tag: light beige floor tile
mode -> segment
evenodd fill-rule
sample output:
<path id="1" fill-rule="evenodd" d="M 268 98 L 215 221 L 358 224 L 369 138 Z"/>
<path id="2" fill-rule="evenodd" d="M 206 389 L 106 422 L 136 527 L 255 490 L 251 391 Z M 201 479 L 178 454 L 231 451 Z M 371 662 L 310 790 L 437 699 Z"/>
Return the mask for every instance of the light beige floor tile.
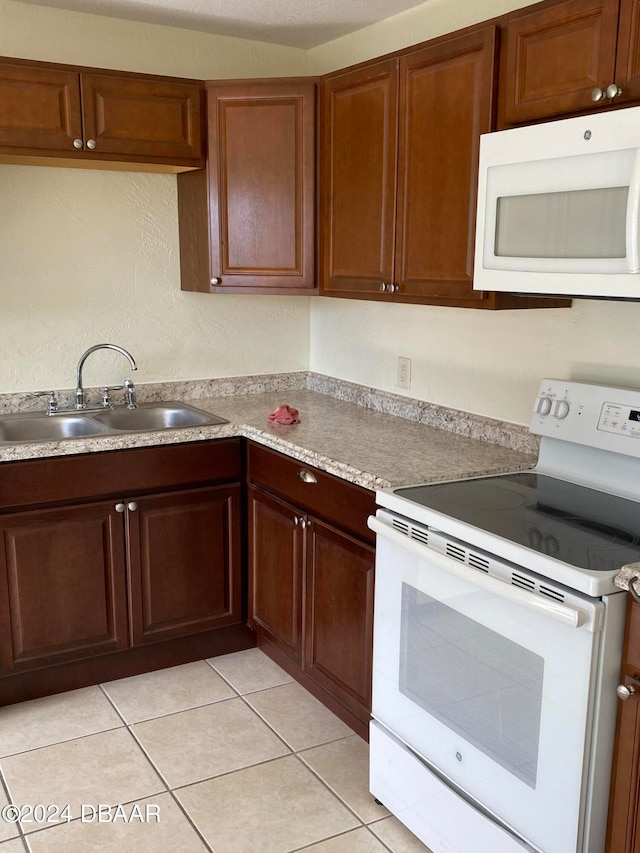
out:
<path id="1" fill-rule="evenodd" d="M 80 815 L 80 804 L 121 804 L 144 798 L 163 791 L 165 787 L 128 730 L 122 728 L 4 758 L 0 763 L 13 803 L 36 805 L 55 804 L 61 809 L 69 803 L 72 817 Z M 43 826 L 36 822 L 22 823 L 24 832 L 31 832 Z"/>
<path id="2" fill-rule="evenodd" d="M 300 758 L 308 764 L 325 782 L 365 823 L 381 819 L 389 815 L 388 810 L 375 802 L 375 798 L 369 791 L 369 747 L 358 735 L 329 743 L 300 753 Z"/>
<path id="3" fill-rule="evenodd" d="M 211 847 L 221 853 L 285 853 L 356 827 L 359 822 L 326 788 L 315 776 L 294 757 L 290 756 L 223 776 L 179 790 L 176 794 Z"/>
<path id="4" fill-rule="evenodd" d="M 399 821 L 394 817 L 390 817 L 378 822 L 369 824 L 369 828 L 377 836 L 395 853 L 432 853 L 429 849 Z"/>
<path id="5" fill-rule="evenodd" d="M 182 853 L 204 853 L 207 849 L 170 794 L 162 794 L 136 803 L 142 816 L 148 815 L 149 819 L 143 822 L 135 819 L 129 822 L 121 819 L 101 823 L 77 820 L 32 834 L 28 839 L 32 853 L 91 853 L 98 850 L 102 853 L 127 853 L 131 851 L 138 853 L 165 853 L 171 851 Z M 132 816 L 132 805 L 127 805 L 122 809 L 127 817 Z M 152 806 L 158 807 L 156 813 Z M 6 852 L 0 847 L 0 853 Z"/>
<path id="6" fill-rule="evenodd" d="M 305 848 L 303 853 L 388 853 L 387 848 L 382 845 L 366 828 L 361 828 Z"/>
<path id="7" fill-rule="evenodd" d="M 11 840 L 4 843 L 0 843 L 0 853 L 25 853 L 26 849 L 21 839 L 17 839 Z"/>
<path id="8" fill-rule="evenodd" d="M 287 673 L 259 649 L 255 648 L 209 659 L 209 663 L 241 694 L 249 693 L 292 682 L 293 680 Z"/>
<path id="9" fill-rule="evenodd" d="M 123 722 L 98 686 L 73 691 L 0 708 L 0 756 L 6 756 L 122 726 Z"/>
<path id="10" fill-rule="evenodd" d="M 172 788 L 188 784 L 287 754 L 289 750 L 242 700 L 237 698 L 134 725 L 133 730 L 151 759 Z"/>
<path id="11" fill-rule="evenodd" d="M 251 694 L 245 698 L 280 736 L 296 751 L 348 736 L 352 734 L 352 730 L 343 723 L 302 687 L 296 682 Z"/>
<path id="12" fill-rule="evenodd" d="M 183 665 L 131 677 L 107 683 L 102 686 L 128 724 L 220 701 L 237 695 L 218 674 L 203 660 Z"/>
<path id="13" fill-rule="evenodd" d="M 0 842 L 13 838 L 19 835 L 19 831 L 15 822 L 5 820 L 0 815 Z M 10 803 L 0 783 L 0 810 Z"/>

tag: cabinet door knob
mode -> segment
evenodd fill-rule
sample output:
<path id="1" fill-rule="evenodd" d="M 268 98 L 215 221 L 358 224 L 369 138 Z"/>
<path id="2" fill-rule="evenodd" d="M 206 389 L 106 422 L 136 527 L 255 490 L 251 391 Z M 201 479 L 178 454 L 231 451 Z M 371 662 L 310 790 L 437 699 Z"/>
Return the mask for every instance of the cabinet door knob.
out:
<path id="1" fill-rule="evenodd" d="M 625 701 L 629 700 L 637 691 L 636 687 L 632 685 L 625 685 L 623 684 L 618 686 L 616 691 L 617 695 L 620 700 Z"/>
<path id="2" fill-rule="evenodd" d="M 306 528 L 311 526 L 311 521 L 304 517 L 300 519 L 300 525 L 304 531 Z"/>
<path id="3" fill-rule="evenodd" d="M 88 149 L 93 150 L 96 148 L 96 141 L 93 139 L 89 139 L 86 144 Z"/>
<path id="4" fill-rule="evenodd" d="M 115 505 L 115 508 L 116 512 L 120 513 L 124 513 L 126 508 L 126 505 L 122 502 L 120 502 Z"/>
<path id="5" fill-rule="evenodd" d="M 603 91 L 600 87 L 595 87 L 591 93 L 591 97 L 592 101 L 597 102 L 604 99 L 605 95 Z"/>
<path id="6" fill-rule="evenodd" d="M 83 147 L 83 143 L 82 139 L 77 138 L 73 140 L 73 145 L 75 149 L 82 149 Z"/>
<path id="7" fill-rule="evenodd" d="M 618 87 L 614 82 L 607 87 L 606 92 L 606 97 L 612 99 L 618 97 L 622 95 L 622 89 Z"/>
<path id="8" fill-rule="evenodd" d="M 311 472 L 306 469 L 300 469 L 297 473 L 297 477 L 303 482 L 309 484 L 316 484 L 317 480 L 316 476 Z"/>
<path id="9" fill-rule="evenodd" d="M 127 509 L 132 512 L 136 511 L 138 509 L 138 505 L 136 502 L 132 501 L 127 504 Z"/>
<path id="10" fill-rule="evenodd" d="M 219 277 L 213 277 L 210 279 L 210 283 L 213 287 L 214 286 L 221 284 L 221 278 Z"/>

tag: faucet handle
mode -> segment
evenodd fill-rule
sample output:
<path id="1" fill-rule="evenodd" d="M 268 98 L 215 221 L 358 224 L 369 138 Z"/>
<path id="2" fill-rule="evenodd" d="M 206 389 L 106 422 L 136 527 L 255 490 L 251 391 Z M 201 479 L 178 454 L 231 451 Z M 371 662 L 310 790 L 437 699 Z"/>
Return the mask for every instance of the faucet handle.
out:
<path id="1" fill-rule="evenodd" d="M 105 408 L 112 408 L 112 404 L 110 398 L 110 392 L 113 391 L 119 390 L 125 387 L 124 385 L 117 385 L 113 386 L 104 386 L 102 389 L 102 401 L 101 405 Z"/>
<path id="2" fill-rule="evenodd" d="M 48 397 L 46 413 L 47 415 L 51 415 L 55 414 L 58 410 L 58 402 L 56 398 L 56 392 L 52 390 L 50 391 L 46 391 L 32 392 L 31 396 L 35 397 L 46 396 Z"/>

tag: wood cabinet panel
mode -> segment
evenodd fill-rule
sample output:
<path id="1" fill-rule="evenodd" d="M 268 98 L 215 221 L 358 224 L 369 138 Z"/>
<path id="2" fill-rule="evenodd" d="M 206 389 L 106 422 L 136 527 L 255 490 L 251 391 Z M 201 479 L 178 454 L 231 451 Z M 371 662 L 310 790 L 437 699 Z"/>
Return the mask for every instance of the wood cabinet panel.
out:
<path id="1" fill-rule="evenodd" d="M 503 32 L 503 64 L 500 77 L 504 100 L 503 123 L 507 125 L 530 122 L 544 118 L 579 111 L 586 111 L 596 108 L 590 94 L 595 87 L 605 89 L 615 78 L 616 43 L 618 19 L 618 0 L 571 0 L 560 4 L 518 16 L 507 24 Z"/>
<path id="2" fill-rule="evenodd" d="M 250 84 L 209 84 L 207 90 L 208 116 L 208 163 L 206 173 L 178 176 L 178 195 L 180 216 L 181 268 L 181 289 L 208 292 L 310 293 L 315 286 L 315 81 L 265 81 Z"/>
<path id="3" fill-rule="evenodd" d="M 370 64 L 364 69 L 325 79 L 321 87 L 321 141 L 322 179 L 320 185 L 321 223 L 321 290 L 329 296 L 336 290 L 343 295 L 351 292 L 364 293 L 379 293 L 381 283 L 393 281 L 393 260 L 395 237 L 395 221 L 398 89 L 398 60 Z"/>
<path id="4" fill-rule="evenodd" d="M 81 77 L 81 85 L 84 120 L 85 140 L 96 140 L 95 154 L 120 154 L 128 156 L 157 157 L 177 162 L 198 160 L 202 155 L 201 100 L 201 87 L 195 84 L 140 78 L 83 73 Z"/>
<path id="5" fill-rule="evenodd" d="M 496 28 L 489 27 L 466 36 L 438 43 L 421 51 L 402 57 L 400 61 L 400 101 L 399 164 L 395 280 L 400 295 L 481 300 L 484 294 L 472 288 L 477 179 L 480 134 L 492 130 L 494 60 L 496 52 Z"/>
<path id="6" fill-rule="evenodd" d="M 214 481 L 239 480 L 242 469 L 242 455 L 239 438 L 116 451 L 3 463 L 0 467 L 0 509 L 11 509 L 45 503 L 59 503 L 110 495 L 121 498 L 126 495 L 154 492 Z"/>
<path id="7" fill-rule="evenodd" d="M 239 517 L 240 509 L 240 486 L 224 486 L 139 498 L 130 503 L 127 515 L 130 571 L 131 575 L 131 621 L 132 641 L 134 645 L 172 638 L 240 622 L 241 616 L 241 547 Z"/>
<path id="8" fill-rule="evenodd" d="M 303 530 L 299 524 L 299 511 L 282 501 L 255 488 L 249 488 L 249 601 L 250 625 L 259 631 L 284 654 L 298 665 L 302 666 L 303 596 Z"/>
<path id="9" fill-rule="evenodd" d="M 41 149 L 74 152 L 73 140 L 82 137 L 82 125 L 79 80 L 78 74 L 72 71 L 56 70 L 46 70 L 26 65 L 0 61 L 0 150 Z"/>
<path id="10" fill-rule="evenodd" d="M 249 444 L 249 494 L 250 516 L 249 549 L 249 623 L 257 632 L 260 646 L 361 735 L 366 736 L 371 701 L 374 548 L 359 538 L 361 529 L 366 530 L 367 540 L 374 541 L 371 532 L 348 506 L 349 495 L 353 505 L 363 510 L 365 494 L 370 504 L 370 512 L 375 511 L 375 494 L 326 474 L 326 482 L 304 483 L 296 476 L 300 464 L 286 456 Z M 320 519 L 338 515 L 336 527 Z M 308 472 L 323 473 L 305 466 Z M 355 518 L 357 529 L 349 528 Z"/>
<path id="11" fill-rule="evenodd" d="M 635 691 L 628 700 L 619 702 L 610 796 L 606 849 L 606 853 L 640 853 L 640 607 L 629 595 L 626 630 L 620 683 Z"/>
<path id="12" fill-rule="evenodd" d="M 368 516 L 375 513 L 375 494 L 371 491 L 266 448 L 250 443 L 248 454 L 248 468 L 251 482 L 264 488 L 290 502 L 299 508 L 352 533 L 365 541 L 373 543 L 376 537 L 366 524 Z M 306 473 L 311 474 L 316 482 L 307 482 Z"/>
<path id="13" fill-rule="evenodd" d="M 618 85 L 622 88 L 621 100 L 640 100 L 640 0 L 620 0 L 620 15 L 618 33 L 618 44 L 616 68 L 616 80 L 620 81 Z"/>
<path id="14" fill-rule="evenodd" d="M 0 59 L 0 155 L 5 155 L 3 162 L 56 164 L 56 158 L 68 158 L 74 162 L 59 161 L 61 165 L 88 165 L 104 162 L 134 163 L 140 170 L 171 171 L 200 168 L 204 165 L 202 112 L 204 84 L 198 81 L 142 75 L 20 60 Z"/>
<path id="15" fill-rule="evenodd" d="M 367 719 L 371 706 L 371 684 L 373 631 L 374 549 L 359 542 L 316 520 L 312 520 L 308 530 L 306 598 L 305 670 L 313 679 L 326 688 L 362 719 Z"/>
<path id="16" fill-rule="evenodd" d="M 2 667 L 5 673 L 83 658 L 128 647 L 128 633 L 125 576 L 124 524 L 112 501 L 43 511 L 26 512 L 0 517 L 0 595 L 3 623 L 7 633 L 0 632 L 2 651 Z"/>

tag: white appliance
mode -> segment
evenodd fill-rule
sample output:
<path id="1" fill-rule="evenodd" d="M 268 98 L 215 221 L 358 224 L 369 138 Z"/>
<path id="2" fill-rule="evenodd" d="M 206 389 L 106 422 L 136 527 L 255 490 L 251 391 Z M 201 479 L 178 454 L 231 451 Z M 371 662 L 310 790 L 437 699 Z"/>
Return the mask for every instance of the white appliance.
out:
<path id="1" fill-rule="evenodd" d="M 612 583 L 622 565 L 640 560 L 640 391 L 544 379 L 534 407 L 530 431 L 542 435 L 539 459 L 533 470 L 450 482 L 382 490 L 376 494 L 381 508 L 368 522 L 377 535 L 370 788 L 373 794 L 435 853 L 603 853 L 627 595 Z"/>
<path id="2" fill-rule="evenodd" d="M 474 289 L 501 291 L 532 295 L 640 299 L 640 106 L 486 134 L 481 136 L 474 278 Z"/>

